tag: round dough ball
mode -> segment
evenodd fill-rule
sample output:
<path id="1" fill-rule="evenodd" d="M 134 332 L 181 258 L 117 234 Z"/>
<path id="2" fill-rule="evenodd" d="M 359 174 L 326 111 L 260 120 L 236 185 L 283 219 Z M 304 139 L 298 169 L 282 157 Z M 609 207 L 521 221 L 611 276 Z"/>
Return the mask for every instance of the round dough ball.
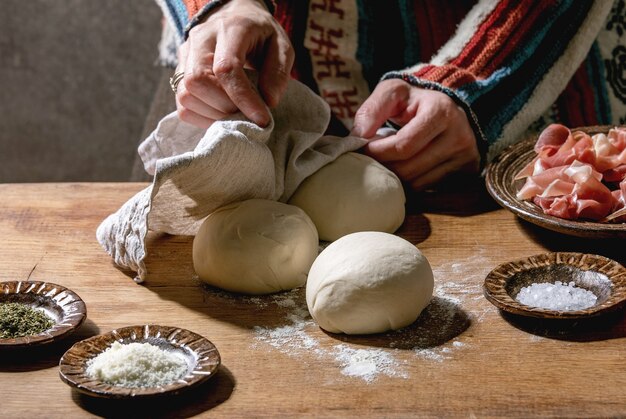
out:
<path id="1" fill-rule="evenodd" d="M 343 237 L 329 245 L 315 260 L 309 273 L 306 289 L 306 298 L 309 311 L 314 319 L 321 328 L 333 333 L 362 334 L 380 333 L 391 329 L 395 330 L 413 323 L 431 300 L 434 284 L 433 273 L 427 260 L 413 244 L 395 235 L 379 232 L 358 232 Z"/>
<path id="2" fill-rule="evenodd" d="M 252 199 L 222 207 L 208 216 L 202 224 L 193 242 L 193 262 L 195 270 L 201 279 L 209 284 L 226 290 L 249 294 L 266 294 L 294 288 L 304 284 L 309 270 L 318 253 L 318 236 L 314 225 L 306 213 L 297 207 L 274 201 L 259 199 Z"/>
<path id="3" fill-rule="evenodd" d="M 301 208 L 311 217 L 317 228 L 321 240 L 332 241 L 347 234 L 359 231 L 380 231 L 392 233 L 403 223 L 405 215 L 405 196 L 402 184 L 395 174 L 373 159 L 368 156 L 350 152 L 339 157 L 306 179 L 299 187 L 288 202 Z"/>

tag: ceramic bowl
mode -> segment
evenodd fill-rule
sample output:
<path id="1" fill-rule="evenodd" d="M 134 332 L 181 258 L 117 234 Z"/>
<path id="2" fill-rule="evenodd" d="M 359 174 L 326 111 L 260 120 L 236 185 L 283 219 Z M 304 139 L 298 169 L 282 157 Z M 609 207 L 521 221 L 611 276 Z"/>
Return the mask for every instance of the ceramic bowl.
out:
<path id="1" fill-rule="evenodd" d="M 603 256 L 570 252 L 556 252 L 536 255 L 520 260 L 504 263 L 492 270 L 487 276 L 484 283 L 484 295 L 490 302 L 503 311 L 519 315 L 541 318 L 568 319 L 590 317 L 620 309 L 626 302 L 626 269 L 620 264 Z M 591 291 L 597 296 L 597 302 L 591 307 L 580 310 L 564 311 L 552 310 L 529 306 L 518 302 L 516 298 L 521 289 L 534 283 L 552 283 L 559 281 L 565 283 L 574 282 L 575 286 Z"/>
<path id="2" fill-rule="evenodd" d="M 9 339 L 0 339 L 0 349 L 14 349 L 46 344 L 63 338 L 74 332 L 86 319 L 86 307 L 84 302 L 75 292 L 60 285 L 49 282 L 29 281 L 9 281 L 0 283 L 0 303 L 22 303 L 43 311 L 55 321 L 54 325 L 49 329 L 39 334 Z"/>
<path id="3" fill-rule="evenodd" d="M 168 395 L 173 395 L 198 385 L 213 377 L 221 362 L 220 354 L 215 346 L 207 339 L 193 332 L 176 327 L 153 325 L 136 325 L 122 328 L 83 340 L 73 345 L 62 357 L 59 364 L 59 371 L 61 380 L 81 392 L 91 396 L 121 399 Z M 87 373 L 88 362 L 109 348 L 116 341 L 122 344 L 128 344 L 133 342 L 144 343 L 149 343 L 168 351 L 174 351 L 188 363 L 188 371 L 183 377 L 171 383 L 155 387 L 125 387 L 112 385 L 91 376 Z"/>
<path id="4" fill-rule="evenodd" d="M 501 206 L 509 210 L 521 218 L 538 226 L 554 231 L 573 236 L 592 238 L 626 238 L 626 223 L 604 223 L 581 220 L 568 220 L 545 214 L 539 206 L 530 201 L 524 201 L 517 199 L 516 194 L 526 180 L 514 180 L 518 172 L 537 155 L 533 149 L 538 137 L 533 137 L 505 149 L 488 167 L 485 180 L 488 192 Z M 612 126 L 594 126 L 588 127 L 575 128 L 571 131 L 583 131 L 591 135 L 608 131 Z"/>

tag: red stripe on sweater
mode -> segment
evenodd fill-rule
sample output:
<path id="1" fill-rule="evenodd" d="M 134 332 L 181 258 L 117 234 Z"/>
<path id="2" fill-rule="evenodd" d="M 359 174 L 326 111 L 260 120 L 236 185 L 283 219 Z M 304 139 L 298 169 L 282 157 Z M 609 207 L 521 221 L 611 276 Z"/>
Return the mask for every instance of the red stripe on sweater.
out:
<path id="1" fill-rule="evenodd" d="M 556 104 L 560 115 L 567 115 L 567 120 L 561 121 L 563 123 L 573 127 L 592 125 L 598 125 L 598 120 L 597 115 L 593 112 L 588 111 L 595 109 L 595 97 L 589 75 L 587 71 L 586 60 L 581 65 L 577 70 L 568 84 L 557 100 Z"/>
<path id="2" fill-rule="evenodd" d="M 434 37 L 432 35 L 433 31 L 428 13 L 427 13 L 422 0 L 415 0 L 414 4 L 416 23 L 416 30 L 419 37 L 421 50 L 420 53 L 420 60 L 427 63 L 436 50 L 433 40 Z"/>
<path id="3" fill-rule="evenodd" d="M 458 25 L 475 3 L 468 1 L 459 2 L 458 0 L 442 0 L 435 4 L 431 1 L 425 0 L 414 0 L 413 4 L 416 22 L 415 28 L 417 32 L 420 43 L 420 61 L 424 62 L 428 62 L 432 57 L 453 35 Z"/>
<path id="4" fill-rule="evenodd" d="M 525 18 L 536 2 L 532 0 L 517 1 L 513 0 L 504 0 L 485 18 L 459 55 L 448 64 L 445 72 L 437 71 L 433 68 L 425 69 L 420 72 L 423 77 L 450 87 L 458 87 L 462 81 L 472 81 L 487 77 L 509 56 L 501 52 L 505 50 L 509 53 L 515 48 L 519 48 L 519 45 L 513 45 L 512 40 L 518 42 L 526 34 L 519 29 L 523 28 L 527 30 L 532 22 L 524 23 Z M 456 75 L 451 72 L 456 68 L 461 74 Z"/>
<path id="5" fill-rule="evenodd" d="M 505 41 L 503 46 L 493 55 L 491 59 L 479 73 L 479 77 L 483 78 L 487 77 L 495 71 L 514 51 L 518 51 L 521 43 L 526 36 L 533 36 L 536 32 L 530 30 L 535 26 L 537 21 L 546 10 L 552 6 L 550 2 L 544 1 L 539 2 L 532 2 L 530 9 L 522 16 L 521 23 L 511 34 L 511 36 Z"/>
<path id="6" fill-rule="evenodd" d="M 506 12 L 510 6 L 510 0 L 500 2 L 496 8 L 488 15 L 478 27 L 460 54 L 450 63 L 467 68 L 485 49 L 491 39 L 496 34 L 498 30 L 506 21 Z"/>
<path id="7" fill-rule="evenodd" d="M 446 65 L 440 66 L 428 65 L 414 73 L 416 77 L 434 81 L 451 88 L 457 88 L 468 83 L 475 82 L 476 78 L 474 74 L 462 68 L 452 65 Z"/>
<path id="8" fill-rule="evenodd" d="M 476 31 L 458 56 L 452 60 L 448 66 L 449 70 L 444 72 L 438 71 L 436 67 L 429 66 L 421 71 L 417 75 L 442 84 L 449 87 L 456 87 L 458 86 L 446 84 L 445 79 L 451 76 L 450 70 L 458 68 L 459 70 L 463 67 L 467 68 L 472 63 L 484 52 L 491 37 L 492 39 L 494 31 L 506 21 L 506 17 L 505 13 L 510 6 L 510 1 L 502 1 L 483 21 L 478 27 Z"/>
<path id="9" fill-rule="evenodd" d="M 508 39 L 517 28 L 522 21 L 525 14 L 533 4 L 535 0 L 524 0 L 520 1 L 510 0 L 499 4 L 479 28 L 462 53 L 450 63 L 469 70 L 470 71 L 484 76 L 482 70 L 501 49 Z"/>
<path id="10" fill-rule="evenodd" d="M 187 10 L 189 19 L 190 19 L 196 15 L 200 10 L 203 7 L 210 1 L 208 0 L 183 0 Z"/>

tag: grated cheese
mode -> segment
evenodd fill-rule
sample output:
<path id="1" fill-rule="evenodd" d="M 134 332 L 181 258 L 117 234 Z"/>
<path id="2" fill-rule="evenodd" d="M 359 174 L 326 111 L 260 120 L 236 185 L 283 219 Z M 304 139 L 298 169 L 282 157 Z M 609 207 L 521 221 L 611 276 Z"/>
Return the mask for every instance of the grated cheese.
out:
<path id="1" fill-rule="evenodd" d="M 188 364 L 183 357 L 173 352 L 167 351 L 149 343 L 136 343 L 123 344 L 116 341 L 112 346 L 87 362 L 87 374 L 92 377 L 111 385 L 123 387 L 154 387 L 169 384 L 185 376 L 188 371 Z"/>

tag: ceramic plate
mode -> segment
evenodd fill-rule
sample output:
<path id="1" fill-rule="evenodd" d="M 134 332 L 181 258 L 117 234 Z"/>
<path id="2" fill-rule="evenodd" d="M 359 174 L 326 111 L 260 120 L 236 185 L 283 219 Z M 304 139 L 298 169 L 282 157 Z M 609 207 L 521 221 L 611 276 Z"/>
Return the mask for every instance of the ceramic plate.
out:
<path id="1" fill-rule="evenodd" d="M 82 299 L 74 292 L 60 285 L 48 282 L 28 281 L 11 281 L 0 283 L 0 304 L 13 302 L 25 304 L 43 311 L 54 320 L 55 324 L 49 329 L 40 334 L 10 339 L 0 339 L 0 349 L 12 349 L 28 347 L 49 343 L 65 337 L 77 329 L 86 319 L 86 307 Z"/>
<path id="2" fill-rule="evenodd" d="M 570 252 L 557 252 L 540 254 L 524 259 L 502 264 L 490 272 L 484 281 L 484 295 L 493 304 L 500 309 L 514 314 L 542 318 L 569 319 L 595 316 L 619 309 L 626 303 L 626 268 L 614 261 L 602 256 Z M 534 283 L 553 283 L 559 281 L 567 283 L 573 281 L 575 286 L 589 290 L 596 295 L 597 301 L 595 305 L 586 309 L 573 311 L 557 311 L 528 306 L 518 302 L 515 298 L 521 289 Z"/>
<path id="3" fill-rule="evenodd" d="M 221 362 L 219 353 L 215 346 L 205 338 L 195 333 L 181 328 L 155 325 L 137 325 L 114 330 L 108 333 L 89 338 L 79 342 L 72 346 L 62 357 L 59 364 L 61 380 L 83 393 L 93 396 L 111 398 L 136 398 L 163 395 L 172 395 L 205 382 L 214 375 Z M 111 385 L 89 376 L 86 371 L 88 362 L 110 347 L 116 341 L 125 344 L 136 342 L 153 344 L 165 350 L 176 352 L 185 359 L 189 367 L 188 372 L 185 376 L 169 384 L 156 387 L 129 388 Z"/>
<path id="4" fill-rule="evenodd" d="M 545 214 L 542 209 L 531 201 L 521 201 L 516 198 L 516 193 L 524 183 L 525 179 L 514 180 L 515 175 L 533 159 L 536 155 L 534 148 L 537 138 L 533 137 L 512 146 L 502 152 L 487 168 L 486 181 L 487 189 L 492 197 L 502 206 L 508 209 L 521 218 L 547 229 L 574 236 L 592 238 L 626 238 L 626 223 L 602 223 L 587 221 L 567 220 Z M 591 135 L 601 132 L 608 132 L 609 126 L 597 126 L 571 129 L 584 131 Z"/>

